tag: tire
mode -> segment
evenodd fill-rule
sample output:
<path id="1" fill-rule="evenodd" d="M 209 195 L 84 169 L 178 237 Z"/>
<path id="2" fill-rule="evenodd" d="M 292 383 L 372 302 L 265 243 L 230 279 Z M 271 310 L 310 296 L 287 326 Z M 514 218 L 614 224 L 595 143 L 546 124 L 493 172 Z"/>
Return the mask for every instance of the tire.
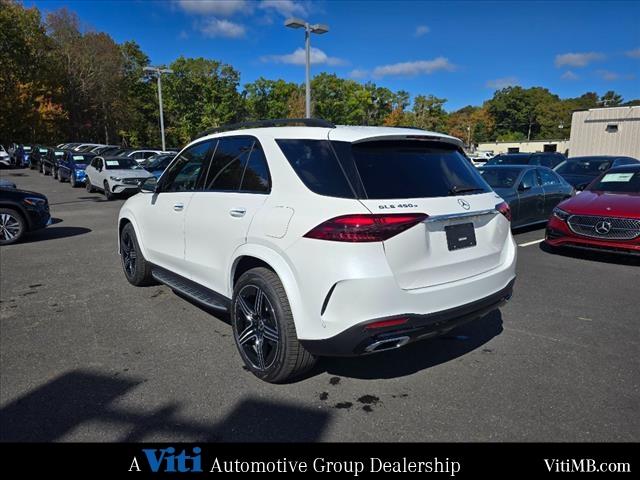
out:
<path id="1" fill-rule="evenodd" d="M 70 173 L 69 180 L 71 188 L 75 188 L 78 186 L 75 180 L 75 176 L 71 171 Z"/>
<path id="2" fill-rule="evenodd" d="M 114 195 L 111 191 L 108 182 L 105 180 L 103 185 L 103 189 L 106 200 L 110 201 L 114 199 Z"/>
<path id="3" fill-rule="evenodd" d="M 64 183 L 65 180 L 64 179 L 60 173 L 59 169 L 57 170 L 56 171 L 56 175 L 55 177 L 60 183 Z"/>
<path id="4" fill-rule="evenodd" d="M 23 216 L 16 210 L 5 208 L 0 208 L 0 245 L 8 245 L 20 241 L 27 229 L 27 225 Z"/>
<path id="5" fill-rule="evenodd" d="M 128 223 L 122 230 L 120 237 L 120 254 L 122 266 L 125 276 L 130 283 L 135 286 L 146 286 L 158 283 L 153 278 L 151 274 L 151 265 L 144 257 L 142 253 L 132 224 Z M 130 255 L 133 254 L 133 259 Z"/>
<path id="6" fill-rule="evenodd" d="M 58 171 L 54 168 L 52 170 L 52 175 L 54 180 L 58 180 L 58 181 L 62 182 L 62 181 L 59 177 Z"/>
<path id="7" fill-rule="evenodd" d="M 293 380 L 312 368 L 317 358 L 305 350 L 298 340 L 293 317 L 284 287 L 276 274 L 267 268 L 259 267 L 250 270 L 241 275 L 234 288 L 231 309 L 231 321 L 235 343 L 246 366 L 257 377 L 269 383 L 282 383 Z"/>
<path id="8" fill-rule="evenodd" d="M 86 183 L 86 191 L 89 193 L 95 193 L 96 191 L 95 187 L 93 187 L 89 178 L 87 176 Z"/>

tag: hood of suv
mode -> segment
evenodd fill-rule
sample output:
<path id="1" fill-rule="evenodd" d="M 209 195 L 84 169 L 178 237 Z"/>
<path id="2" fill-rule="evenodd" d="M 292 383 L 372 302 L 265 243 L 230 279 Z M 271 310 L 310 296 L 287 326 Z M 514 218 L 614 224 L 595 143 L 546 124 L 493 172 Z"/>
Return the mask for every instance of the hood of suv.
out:
<path id="1" fill-rule="evenodd" d="M 111 176 L 123 178 L 147 178 L 153 175 L 147 171 L 143 169 L 114 169 L 112 170 L 107 170 L 107 175 Z"/>

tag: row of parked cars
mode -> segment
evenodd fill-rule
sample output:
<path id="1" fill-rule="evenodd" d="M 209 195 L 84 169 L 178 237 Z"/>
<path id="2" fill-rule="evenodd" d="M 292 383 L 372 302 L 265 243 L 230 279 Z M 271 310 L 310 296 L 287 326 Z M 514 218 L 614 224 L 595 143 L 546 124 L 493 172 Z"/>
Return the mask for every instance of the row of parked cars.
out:
<path id="1" fill-rule="evenodd" d="M 204 132 L 178 154 L 158 180 L 128 156 L 93 155 L 85 170 L 87 189 L 114 194 L 127 189 L 140 192 L 123 203 L 118 220 L 119 250 L 124 276 L 136 287 L 160 282 L 210 309 L 229 312 L 235 343 L 248 370 L 267 382 L 286 382 L 310 369 L 319 356 L 362 355 L 398 348 L 417 340 L 440 335 L 468 321 L 482 317 L 511 298 L 515 278 L 517 250 L 510 228 L 547 221 L 547 241 L 552 244 L 640 253 L 640 162 L 616 166 L 609 164 L 580 193 L 558 170 L 517 156 L 501 158 L 479 170 L 469 163 L 458 138 L 404 128 L 336 126 L 322 120 L 301 120 L 257 122 Z"/>
<path id="2" fill-rule="evenodd" d="M 116 146 L 73 143 L 52 147 L 40 145 L 16 145 L 13 150 L 13 165 L 24 166 L 40 171 L 43 175 L 49 175 L 60 182 L 69 182 L 73 188 L 85 186 L 89 192 L 100 191 L 109 199 L 119 194 L 135 191 L 141 181 L 151 176 L 159 177 L 166 167 L 178 152 L 153 149 L 123 149 Z"/>
<path id="3" fill-rule="evenodd" d="M 569 246 L 578 248 L 640 254 L 640 160 L 626 156 L 584 156 L 567 158 L 558 152 L 499 154 L 477 168 L 485 180 L 510 205 L 512 214 L 512 227 L 522 227 L 546 222 L 546 244 L 551 247 Z"/>

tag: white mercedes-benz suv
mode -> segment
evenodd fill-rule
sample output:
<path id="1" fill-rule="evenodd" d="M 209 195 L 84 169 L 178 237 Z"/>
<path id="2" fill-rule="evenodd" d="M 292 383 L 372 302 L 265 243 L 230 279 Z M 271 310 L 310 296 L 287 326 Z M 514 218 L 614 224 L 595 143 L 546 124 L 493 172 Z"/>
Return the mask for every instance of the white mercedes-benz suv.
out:
<path id="1" fill-rule="evenodd" d="M 146 170 L 133 159 L 125 157 L 109 157 L 95 156 L 85 170 L 86 180 L 85 179 L 86 190 L 90 193 L 100 190 L 103 192 L 107 200 L 112 200 L 115 195 L 136 192 L 143 181 L 152 176 L 152 174 Z"/>
<path id="2" fill-rule="evenodd" d="M 409 342 L 439 335 L 465 322 L 479 318 L 510 299 L 515 278 L 516 247 L 510 231 L 510 207 L 495 194 L 464 155 L 458 138 L 409 128 L 336 126 L 321 120 L 281 120 L 238 125 L 206 132 L 184 148 L 157 181 L 151 177 L 141 185 L 141 192 L 127 200 L 119 214 L 119 250 L 126 279 L 137 286 L 159 282 L 208 307 L 229 312 L 236 344 L 245 364 L 258 377 L 269 382 L 285 382 L 310 368 L 317 357 L 361 355 L 401 347 Z"/>

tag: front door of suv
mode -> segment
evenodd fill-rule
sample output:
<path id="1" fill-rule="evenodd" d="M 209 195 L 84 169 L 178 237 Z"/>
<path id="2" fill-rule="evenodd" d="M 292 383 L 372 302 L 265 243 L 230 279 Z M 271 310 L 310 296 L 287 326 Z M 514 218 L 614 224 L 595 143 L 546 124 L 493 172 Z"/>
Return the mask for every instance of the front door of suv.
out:
<path id="1" fill-rule="evenodd" d="M 141 215 L 136 220 L 139 226 L 149 261 L 183 276 L 189 276 L 185 268 L 184 261 L 185 246 L 184 234 L 185 216 L 194 192 L 201 187 L 205 166 L 211 153 L 212 145 L 216 142 L 205 140 L 190 147 L 183 151 L 169 167 L 160 180 L 158 193 L 143 196 L 146 203 Z"/>
<path id="2" fill-rule="evenodd" d="M 187 213 L 185 229 L 186 249 L 186 264 L 193 280 L 219 293 L 228 295 L 228 279 L 232 255 L 237 248 L 246 242 L 247 234 L 254 215 L 265 202 L 270 191 L 270 179 L 266 160 L 259 142 L 251 136 L 234 136 L 220 138 L 208 170 L 203 190 L 195 193 L 193 197 Z"/>

